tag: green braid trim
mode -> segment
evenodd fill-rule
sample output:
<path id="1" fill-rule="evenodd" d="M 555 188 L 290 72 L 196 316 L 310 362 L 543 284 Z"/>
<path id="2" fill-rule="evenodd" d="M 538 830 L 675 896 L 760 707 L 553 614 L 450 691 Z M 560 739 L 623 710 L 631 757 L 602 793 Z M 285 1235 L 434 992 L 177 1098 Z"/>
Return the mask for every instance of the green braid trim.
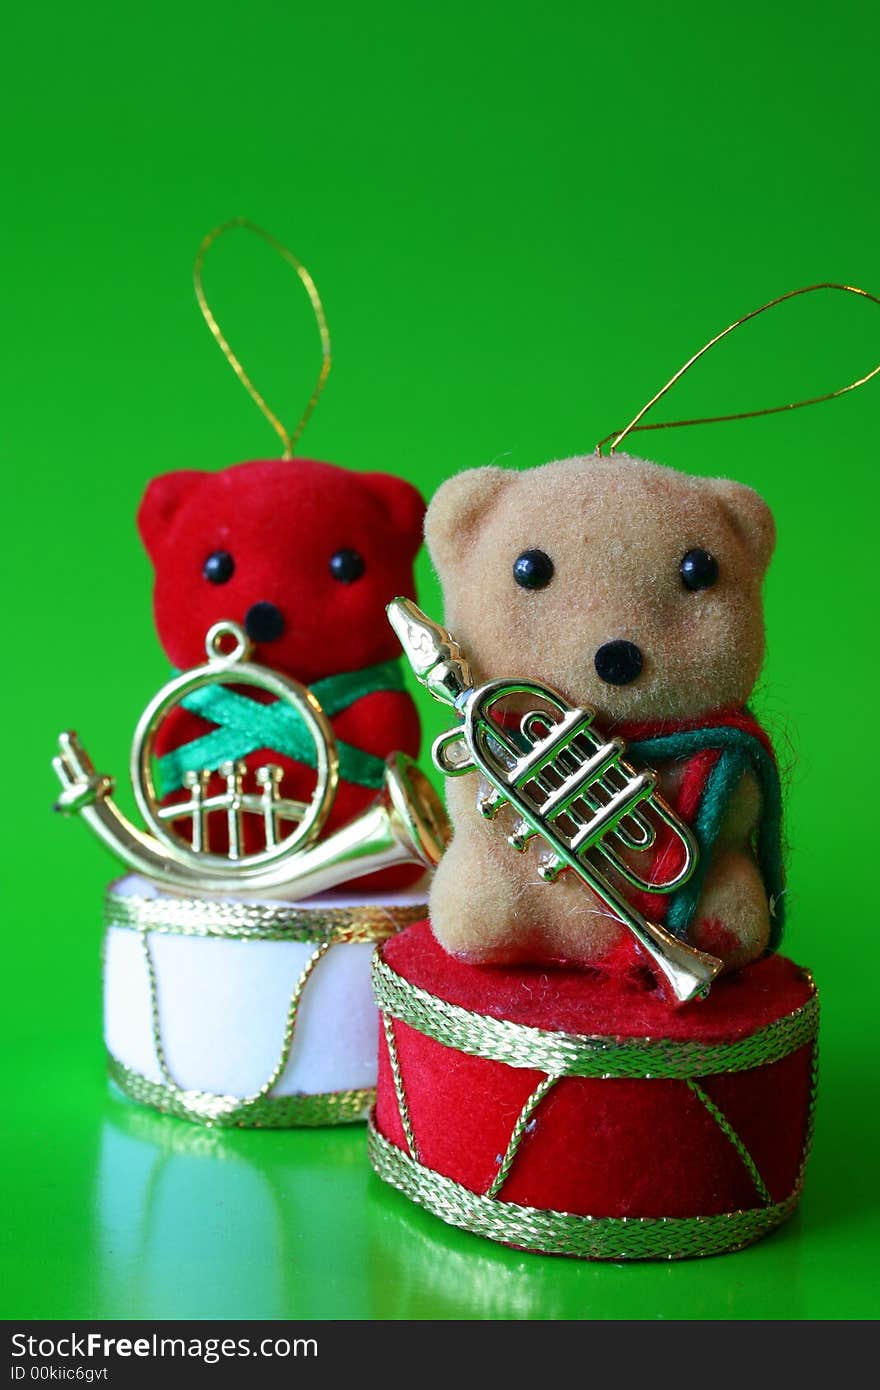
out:
<path id="1" fill-rule="evenodd" d="M 782 845 L 782 799 L 779 775 L 775 761 L 755 735 L 735 727 L 721 726 L 659 735 L 631 743 L 628 750 L 636 760 L 651 765 L 656 761 L 688 758 L 704 750 L 720 750 L 721 755 L 708 778 L 692 827 L 700 849 L 698 865 L 693 877 L 671 897 L 664 925 L 676 936 L 685 938 L 695 913 L 705 877 L 731 796 L 745 773 L 751 771 L 758 781 L 761 797 L 761 810 L 756 843 L 756 858 L 769 899 L 771 916 L 771 948 L 776 950 L 781 939 L 784 923 L 784 879 Z"/>
<path id="2" fill-rule="evenodd" d="M 194 691 L 181 702 L 184 708 L 219 726 L 208 733 L 164 755 L 157 764 L 162 796 L 182 788 L 184 772 L 196 768 L 217 768 L 223 761 L 240 759 L 265 747 L 313 769 L 316 764 L 314 744 L 298 711 L 278 700 L 263 706 L 229 688 L 214 684 Z M 339 714 L 367 694 L 383 691 L 402 691 L 405 687 L 400 660 L 393 660 L 356 671 L 338 674 L 316 681 L 311 688 L 329 717 Z M 384 781 L 385 760 L 343 741 L 338 742 L 341 780 L 378 790 Z"/>

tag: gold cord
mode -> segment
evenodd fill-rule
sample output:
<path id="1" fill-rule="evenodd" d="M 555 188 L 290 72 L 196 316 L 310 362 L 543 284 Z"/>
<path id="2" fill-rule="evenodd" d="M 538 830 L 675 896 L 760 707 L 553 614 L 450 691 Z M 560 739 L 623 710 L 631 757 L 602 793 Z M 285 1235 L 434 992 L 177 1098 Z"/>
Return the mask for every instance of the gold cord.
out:
<path id="1" fill-rule="evenodd" d="M 773 1199 L 753 1158 L 743 1141 L 724 1113 L 712 1100 L 706 1091 L 691 1077 L 686 1083 L 688 1087 L 714 1120 L 739 1156 L 751 1179 L 758 1195 L 767 1207 L 773 1206 Z"/>
<path id="2" fill-rule="evenodd" d="M 694 1039 L 651 1038 L 566 1034 L 473 1012 L 418 987 L 395 972 L 383 958 L 380 946 L 372 957 L 371 974 L 373 990 L 380 1012 L 455 1050 L 522 1068 L 533 1069 L 549 1075 L 612 1078 L 684 1079 L 730 1073 L 778 1061 L 812 1042 L 819 1028 L 819 999 L 810 976 L 804 972 L 812 994 L 802 1006 L 755 1031 L 728 1042 L 705 1042 Z"/>
<path id="3" fill-rule="evenodd" d="M 828 401 L 852 391 L 865 384 L 880 372 L 880 362 L 865 375 L 845 386 L 818 396 L 768 408 L 722 415 L 657 423 L 641 424 L 642 419 L 671 389 L 691 367 L 711 349 L 739 327 L 770 309 L 799 296 L 822 290 L 833 290 L 858 295 L 880 306 L 880 299 L 867 291 L 853 286 L 831 282 L 824 282 L 793 290 L 772 300 L 738 319 L 712 338 L 691 357 L 640 410 L 622 431 L 613 431 L 597 444 L 595 453 L 600 454 L 603 447 L 610 443 L 609 454 L 613 454 L 628 434 L 639 432 L 748 419 L 784 412 Z"/>
<path id="4" fill-rule="evenodd" d="M 419 1157 L 404 1087 L 394 1031 L 394 1021 L 387 1013 L 382 1013 L 381 1018 L 400 1119 L 409 1154 L 416 1161 Z"/>
<path id="5" fill-rule="evenodd" d="M 560 1079 L 556 1074 L 544 1077 L 527 1099 L 515 1123 L 506 1151 L 501 1159 L 497 1173 L 485 1194 L 490 1198 L 496 1198 L 503 1187 L 535 1111 L 549 1091 L 553 1089 Z"/>
<path id="6" fill-rule="evenodd" d="M 238 1099 L 237 1105 L 243 1111 L 267 1097 L 285 1070 L 291 1054 L 299 1006 L 303 991 L 315 967 L 330 948 L 331 942 L 325 941 L 318 944 L 306 961 L 292 991 L 287 1012 L 280 1056 L 270 1075 L 254 1094 Z M 171 1090 L 182 1096 L 186 1091 L 173 1077 L 168 1066 L 164 1045 L 157 978 L 149 942 L 149 928 L 141 928 L 138 932 L 147 975 L 154 1053 L 164 1084 Z"/>
<path id="7" fill-rule="evenodd" d="M 279 436 L 284 446 L 283 458 L 290 459 L 322 392 L 331 367 L 331 340 L 322 302 L 315 283 L 304 265 L 278 240 L 258 225 L 245 218 L 234 218 L 215 228 L 206 235 L 198 250 L 194 266 L 194 283 L 197 300 L 204 318 L 227 361 L 263 415 Z M 321 342 L 322 362 L 317 381 L 304 412 L 292 432 L 287 429 L 255 386 L 228 342 L 208 302 L 203 285 L 202 274 L 205 257 L 209 249 L 223 234 L 237 228 L 251 232 L 263 239 L 295 270 L 307 292 L 315 315 Z"/>
<path id="8" fill-rule="evenodd" d="M 375 1088 L 369 1088 L 317 1093 L 298 1093 L 244 1100 L 236 1096 L 189 1090 L 154 1081 L 108 1053 L 108 1074 L 117 1088 L 132 1100 L 161 1112 L 209 1128 L 252 1128 L 256 1129 L 306 1127 L 354 1123 L 365 1119 L 376 1097 Z M 169 1133 L 165 1139 L 176 1138 Z"/>
<path id="9" fill-rule="evenodd" d="M 161 935 L 203 937 L 232 940 L 283 941 L 341 944 L 385 941 L 405 927 L 425 918 L 428 906 L 423 902 L 404 907 L 385 904 L 318 908 L 283 902 L 270 903 L 164 896 L 149 898 L 117 890 L 117 884 L 111 884 L 105 896 L 104 927 L 148 932 Z"/>
<path id="10" fill-rule="evenodd" d="M 165 1053 L 161 1022 L 156 973 L 151 951 L 148 930 L 142 929 L 138 934 L 148 982 L 152 1038 L 155 1058 L 161 1075 L 165 1084 L 172 1089 L 180 1090 L 169 1069 Z"/>
<path id="11" fill-rule="evenodd" d="M 256 1092 L 242 1100 L 242 1105 L 250 1105 L 268 1096 L 285 1071 L 291 1054 L 301 998 L 305 987 L 316 966 L 330 948 L 330 942 L 323 942 L 317 946 L 307 960 L 294 987 L 289 1004 L 280 1056 L 271 1074 Z"/>
<path id="12" fill-rule="evenodd" d="M 368 1157 L 378 1177 L 449 1225 L 518 1249 L 617 1262 L 636 1260 L 670 1260 L 708 1256 L 737 1250 L 761 1238 L 791 1216 L 801 1196 L 807 1149 L 805 1145 L 800 1173 L 790 1194 L 780 1203 L 708 1215 L 684 1217 L 593 1216 L 520 1205 L 473 1192 L 460 1183 L 412 1159 L 377 1130 L 374 1118 L 368 1125 Z"/>

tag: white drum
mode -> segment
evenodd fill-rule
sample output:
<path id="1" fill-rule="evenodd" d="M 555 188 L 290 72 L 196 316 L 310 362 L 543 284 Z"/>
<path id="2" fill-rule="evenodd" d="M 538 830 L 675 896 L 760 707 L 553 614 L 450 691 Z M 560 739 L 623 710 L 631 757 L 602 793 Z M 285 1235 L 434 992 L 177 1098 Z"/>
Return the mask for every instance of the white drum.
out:
<path id="1" fill-rule="evenodd" d="M 111 1078 L 129 1097 L 168 1113 L 209 1125 L 271 1127 L 342 1123 L 365 1118 L 375 1097 L 378 1016 L 370 988 L 369 966 L 375 944 L 427 915 L 425 883 L 396 894 L 375 895 L 338 891 L 299 903 L 175 896 L 142 877 L 128 876 L 109 885 L 105 906 L 104 973 L 104 1032 Z"/>

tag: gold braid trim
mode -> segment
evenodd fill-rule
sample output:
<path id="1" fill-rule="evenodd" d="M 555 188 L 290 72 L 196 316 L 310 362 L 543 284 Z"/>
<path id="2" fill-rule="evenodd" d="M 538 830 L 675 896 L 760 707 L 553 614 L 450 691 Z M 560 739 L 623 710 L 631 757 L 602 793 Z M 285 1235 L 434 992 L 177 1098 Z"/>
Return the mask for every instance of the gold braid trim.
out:
<path id="1" fill-rule="evenodd" d="M 740 1158 L 750 1177 L 758 1195 L 766 1207 L 773 1206 L 773 1199 L 753 1158 L 742 1139 L 723 1112 L 711 1099 L 698 1083 L 692 1079 L 688 1079 L 687 1086 L 713 1118 Z"/>
<path id="2" fill-rule="evenodd" d="M 254 1106 L 268 1095 L 285 1070 L 291 1053 L 300 1001 L 305 987 L 316 966 L 331 947 L 327 941 L 318 944 L 306 961 L 294 985 L 288 1006 L 280 1055 L 268 1078 L 254 1094 L 237 1098 L 240 1107 Z M 142 929 L 139 934 L 149 987 L 152 1037 L 155 1057 L 164 1083 L 169 1090 L 181 1094 L 185 1093 L 170 1073 L 164 1049 L 156 973 L 150 949 L 148 932 Z"/>
<path id="3" fill-rule="evenodd" d="M 503 1186 L 512 1166 L 532 1116 L 547 1093 L 554 1088 L 560 1077 L 550 1075 L 544 1078 L 527 1099 L 516 1121 L 506 1150 L 499 1165 L 498 1171 L 486 1194 L 488 1198 L 495 1198 Z"/>
<path id="4" fill-rule="evenodd" d="M 394 1032 L 393 1020 L 383 1012 L 381 1019 L 400 1118 L 408 1150 L 411 1157 L 418 1160 L 418 1154 L 402 1077 Z"/>
<path id="5" fill-rule="evenodd" d="M 307 960 L 291 994 L 285 1024 L 285 1029 L 279 1058 L 271 1074 L 254 1094 L 243 1099 L 243 1104 L 255 1104 L 268 1095 L 280 1078 L 288 1063 L 292 1048 L 299 1007 L 304 989 L 316 966 L 330 948 L 329 943 L 323 942 L 318 945 Z"/>
<path id="6" fill-rule="evenodd" d="M 372 965 L 373 988 L 380 1011 L 453 1049 L 517 1067 L 539 1070 L 549 1075 L 602 1078 L 685 1079 L 741 1071 L 778 1061 L 814 1039 L 818 1030 L 819 1002 L 816 991 L 802 1007 L 747 1036 L 728 1043 L 704 1043 L 700 1041 L 565 1034 L 476 1013 L 426 992 L 400 976 L 382 959 L 381 950 L 374 954 Z"/>
<path id="7" fill-rule="evenodd" d="M 360 1121 L 366 1117 L 375 1098 L 374 1089 L 366 1089 L 310 1094 L 302 1093 L 275 1097 L 264 1095 L 249 1100 L 207 1092 L 189 1091 L 151 1080 L 108 1053 L 108 1074 L 117 1087 L 131 1099 L 172 1116 L 219 1128 L 277 1128 L 331 1125 Z"/>
<path id="8" fill-rule="evenodd" d="M 460 1184 L 413 1160 L 380 1134 L 371 1120 L 368 1133 L 369 1160 L 378 1176 L 443 1221 L 480 1236 L 523 1249 L 600 1260 L 676 1259 L 711 1255 L 736 1250 L 761 1238 L 791 1215 L 801 1195 L 802 1175 L 788 1198 L 774 1205 L 702 1217 L 594 1217 L 516 1205 L 474 1193 Z"/>
<path id="9" fill-rule="evenodd" d="M 425 903 L 402 907 L 372 905 L 332 908 L 303 908 L 300 904 L 261 903 L 166 896 L 151 898 L 118 893 L 112 884 L 105 894 L 105 926 L 176 935 L 248 940 L 290 941 L 338 944 L 384 941 L 412 923 L 423 920 L 427 912 Z"/>

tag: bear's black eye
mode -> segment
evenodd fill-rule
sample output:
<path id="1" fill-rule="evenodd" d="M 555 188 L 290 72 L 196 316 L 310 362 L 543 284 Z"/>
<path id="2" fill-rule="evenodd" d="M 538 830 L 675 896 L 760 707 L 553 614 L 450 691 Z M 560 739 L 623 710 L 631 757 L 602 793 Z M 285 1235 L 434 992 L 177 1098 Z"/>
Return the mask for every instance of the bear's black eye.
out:
<path id="1" fill-rule="evenodd" d="M 365 562 L 360 553 L 350 548 L 343 548 L 334 553 L 330 558 L 329 566 L 332 577 L 339 582 L 349 584 L 359 579 L 365 571 Z"/>
<path id="2" fill-rule="evenodd" d="M 531 549 L 523 552 L 516 559 L 513 566 L 513 576 L 518 585 L 530 591 L 546 587 L 552 580 L 554 573 L 554 563 L 546 553 L 538 549 Z"/>
<path id="3" fill-rule="evenodd" d="M 719 571 L 718 563 L 714 556 L 704 549 L 697 548 L 688 551 L 680 560 L 679 571 L 683 582 L 686 588 L 692 591 L 698 591 L 712 586 L 717 582 Z"/>
<path id="4" fill-rule="evenodd" d="M 214 584 L 224 584 L 231 578 L 235 570 L 235 563 L 233 557 L 228 551 L 214 551 L 208 556 L 204 563 L 202 572 L 205 579 Z"/>

